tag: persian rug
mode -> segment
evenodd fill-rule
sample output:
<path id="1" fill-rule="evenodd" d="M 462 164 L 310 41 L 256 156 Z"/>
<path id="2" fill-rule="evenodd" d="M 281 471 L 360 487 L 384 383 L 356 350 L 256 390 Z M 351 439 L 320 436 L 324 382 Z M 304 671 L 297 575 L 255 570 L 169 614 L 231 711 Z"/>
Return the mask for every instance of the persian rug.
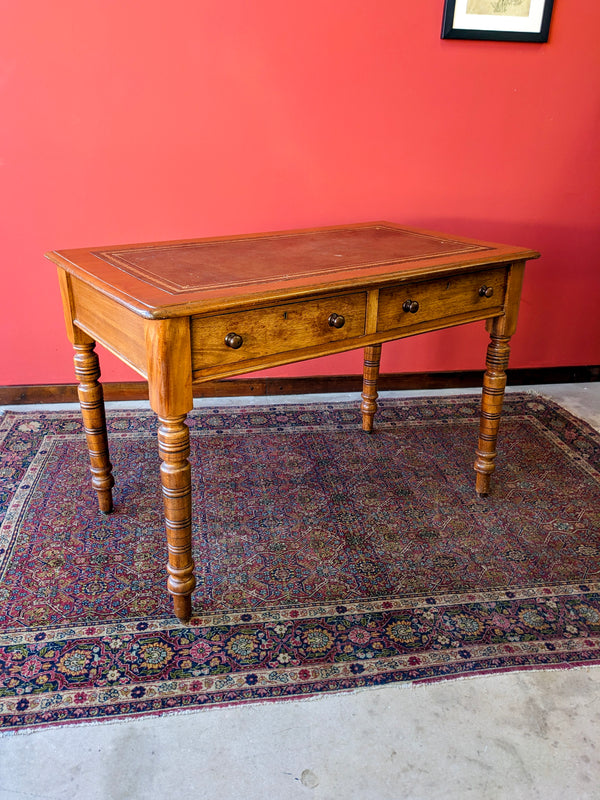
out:
<path id="1" fill-rule="evenodd" d="M 155 415 L 144 411 L 110 411 L 107 421 L 115 480 L 115 513 L 101 516 L 89 480 L 87 453 L 78 411 L 5 413 L 0 420 L 0 721 L 5 730 L 200 708 L 209 705 L 298 697 L 396 682 L 425 681 L 499 671 L 600 663 L 600 434 L 553 403 L 529 394 L 511 394 L 506 399 L 492 493 L 485 499 L 475 495 L 473 461 L 477 435 L 479 397 L 382 401 L 372 436 L 361 432 L 358 403 L 201 409 L 190 414 L 195 520 L 194 543 L 198 582 L 191 623 L 185 627 L 174 618 L 165 584 L 166 553 L 159 486 Z"/>

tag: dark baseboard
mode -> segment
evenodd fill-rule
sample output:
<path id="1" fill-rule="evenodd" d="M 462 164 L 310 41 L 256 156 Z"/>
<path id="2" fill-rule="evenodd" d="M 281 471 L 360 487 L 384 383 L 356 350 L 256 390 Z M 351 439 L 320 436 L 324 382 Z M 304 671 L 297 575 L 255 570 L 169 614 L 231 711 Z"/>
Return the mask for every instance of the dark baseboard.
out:
<path id="1" fill-rule="evenodd" d="M 195 384 L 194 397 L 213 397 L 287 395 L 298 395 L 312 393 L 360 392 L 362 387 L 362 377 L 353 375 L 282 378 L 230 379 Z M 381 375 L 378 382 L 378 390 L 419 390 L 480 387 L 482 383 L 483 371 L 454 371 L 450 372 L 393 374 Z M 507 369 L 508 384 L 513 386 L 541 384 L 591 382 L 600 381 L 600 365 L 588 366 L 579 366 Z M 44 385 L 0 386 L 0 405 L 77 402 L 77 384 L 51 384 Z M 103 383 L 105 400 L 112 401 L 148 400 L 147 384 L 142 381 Z"/>

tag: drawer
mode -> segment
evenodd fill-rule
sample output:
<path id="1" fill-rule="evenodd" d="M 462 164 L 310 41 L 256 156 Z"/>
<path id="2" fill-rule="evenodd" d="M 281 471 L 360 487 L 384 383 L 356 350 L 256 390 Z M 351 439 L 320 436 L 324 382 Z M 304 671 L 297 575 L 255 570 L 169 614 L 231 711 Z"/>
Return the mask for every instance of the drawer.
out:
<path id="1" fill-rule="evenodd" d="M 193 370 L 197 370 L 249 360 L 334 343 L 365 335 L 366 293 L 354 293 L 245 311 L 229 313 L 211 317 L 192 317 L 192 358 Z"/>
<path id="2" fill-rule="evenodd" d="M 423 325 L 434 329 L 436 321 L 446 321 L 455 316 L 457 322 L 473 319 L 483 319 L 488 314 L 501 311 L 504 301 L 507 271 L 503 268 L 424 281 L 411 282 L 380 291 L 377 327 L 377 331 L 383 331 Z"/>

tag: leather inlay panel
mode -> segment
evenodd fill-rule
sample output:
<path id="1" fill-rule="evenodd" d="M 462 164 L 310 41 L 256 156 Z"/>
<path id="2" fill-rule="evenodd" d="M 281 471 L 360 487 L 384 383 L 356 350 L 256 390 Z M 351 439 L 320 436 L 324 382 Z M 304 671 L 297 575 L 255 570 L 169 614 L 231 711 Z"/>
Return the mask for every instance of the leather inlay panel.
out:
<path id="1" fill-rule="evenodd" d="M 378 224 L 368 227 L 286 233 L 251 237 L 136 247 L 127 249 L 93 251 L 93 255 L 154 287 L 173 295 L 202 290 L 254 285 L 276 280 L 327 275 L 334 279 L 335 273 L 372 267 L 401 264 L 426 258 L 434 258 L 488 250 L 486 246 Z"/>

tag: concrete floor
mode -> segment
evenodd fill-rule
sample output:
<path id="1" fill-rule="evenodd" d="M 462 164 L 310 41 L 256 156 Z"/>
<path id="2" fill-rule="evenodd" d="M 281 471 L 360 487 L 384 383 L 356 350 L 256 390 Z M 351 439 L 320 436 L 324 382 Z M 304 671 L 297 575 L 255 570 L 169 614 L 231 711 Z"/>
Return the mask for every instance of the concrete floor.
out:
<path id="1" fill-rule="evenodd" d="M 600 796 L 600 666 L 579 669 L 534 671 L 487 676 L 416 686 L 389 686 L 303 700 L 249 705 L 115 723 L 76 725 L 25 734 L 8 734 L 0 737 L 0 800 L 77 798 L 119 800 L 188 796 L 200 800 L 204 798 L 351 800 L 521 800 L 591 800 Z M 600 383 L 525 387 L 555 400 L 600 429 Z M 322 398 L 293 397 L 293 401 L 333 400 L 332 394 Z M 252 402 L 285 402 L 284 398 L 252 398 Z M 396 397 L 424 393 L 393 393 Z"/>

